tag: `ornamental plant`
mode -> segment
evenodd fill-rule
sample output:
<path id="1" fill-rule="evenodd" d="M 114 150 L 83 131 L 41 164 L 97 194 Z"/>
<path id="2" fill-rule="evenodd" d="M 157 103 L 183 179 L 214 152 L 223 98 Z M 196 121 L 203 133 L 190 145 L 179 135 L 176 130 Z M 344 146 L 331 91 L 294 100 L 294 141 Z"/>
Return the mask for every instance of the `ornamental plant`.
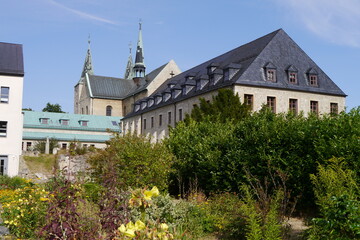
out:
<path id="1" fill-rule="evenodd" d="M 44 224 L 45 220 L 46 210 L 49 204 L 49 192 L 45 191 L 43 188 L 38 185 L 34 185 L 19 189 L 14 190 L 13 195 L 4 202 L 3 201 L 1 216 L 4 221 L 4 225 L 7 226 L 12 234 L 19 238 L 35 238 L 37 230 Z"/>

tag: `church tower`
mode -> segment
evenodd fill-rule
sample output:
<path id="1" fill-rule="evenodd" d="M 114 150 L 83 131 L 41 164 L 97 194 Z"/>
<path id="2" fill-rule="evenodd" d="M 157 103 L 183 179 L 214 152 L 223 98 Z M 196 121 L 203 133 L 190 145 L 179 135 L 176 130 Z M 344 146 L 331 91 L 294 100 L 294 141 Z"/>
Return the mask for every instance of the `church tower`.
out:
<path id="1" fill-rule="evenodd" d="M 90 46 L 90 37 L 89 35 L 88 42 L 88 48 L 85 59 L 80 79 L 74 88 L 74 113 L 77 114 L 82 114 L 86 113 L 81 109 L 81 98 L 84 93 L 84 91 L 86 91 L 85 87 L 86 75 L 92 75 L 94 74 L 94 70 L 93 70 L 91 53 Z"/>
<path id="2" fill-rule="evenodd" d="M 128 59 L 128 60 L 125 72 L 124 79 L 133 79 L 134 75 L 133 67 L 134 67 L 132 56 L 132 49 L 131 44 L 129 44 L 129 48 L 130 52 Z"/>
<path id="3" fill-rule="evenodd" d="M 144 62 L 144 55 L 143 44 L 142 35 L 142 31 L 141 26 L 142 28 L 142 24 L 140 21 L 139 26 L 139 34 L 136 52 L 135 60 L 135 64 L 133 68 L 134 72 L 134 77 L 138 78 L 139 77 L 145 77 L 145 70 L 146 68 Z"/>

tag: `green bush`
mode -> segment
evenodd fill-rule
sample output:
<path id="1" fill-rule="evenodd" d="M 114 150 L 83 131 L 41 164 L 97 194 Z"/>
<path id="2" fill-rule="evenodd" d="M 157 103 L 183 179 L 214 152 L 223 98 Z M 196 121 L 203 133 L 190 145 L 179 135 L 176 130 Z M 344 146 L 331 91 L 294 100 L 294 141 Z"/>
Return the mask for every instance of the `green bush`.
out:
<path id="1" fill-rule="evenodd" d="M 360 203 L 359 199 L 360 195 L 360 190 L 356 181 L 356 173 L 348 168 L 342 159 L 332 158 L 327 166 L 319 165 L 317 175 L 311 175 L 311 178 L 314 185 L 314 190 L 320 212 L 320 217 L 313 219 L 312 226 L 309 231 L 309 239 L 314 240 L 326 239 L 333 240 L 337 239 L 341 240 L 360 239 Z"/>
<path id="2" fill-rule="evenodd" d="M 14 190 L 18 188 L 23 188 L 27 186 L 31 186 L 32 184 L 30 181 L 23 178 L 17 176 L 13 177 L 10 177 L 6 175 L 0 175 L 0 189 L 10 189 Z"/>
<path id="3" fill-rule="evenodd" d="M 176 158 L 173 168 L 176 170 L 172 176 L 172 186 L 170 190 L 173 195 L 189 191 L 190 183 L 196 180 L 199 189 L 206 193 L 222 191 L 240 192 L 239 186 L 247 182 L 244 169 L 247 169 L 262 182 L 268 174 L 269 167 L 286 172 L 288 176 L 286 187 L 291 190 L 292 198 L 300 197 L 298 201 L 298 208 L 315 208 L 315 200 L 309 175 L 316 173 L 318 164 L 326 164 L 331 157 L 343 157 L 351 169 L 358 173 L 360 172 L 360 108 L 354 109 L 347 113 L 342 113 L 336 116 L 325 115 L 320 117 L 313 115 L 305 117 L 300 114 L 296 116 L 291 114 L 274 114 L 265 108 L 261 111 L 255 113 L 236 122 L 221 123 L 215 119 L 206 118 L 199 122 L 188 120 L 188 124 L 180 123 L 170 131 L 170 136 L 165 142 Z"/>
<path id="4" fill-rule="evenodd" d="M 147 186 L 151 186 L 155 185 L 161 190 L 167 189 L 168 185 L 168 177 L 171 171 L 171 167 L 173 160 L 173 156 L 162 143 L 151 143 L 150 139 L 148 139 L 142 136 L 128 135 L 122 137 L 116 134 L 109 141 L 106 149 L 100 150 L 94 155 L 89 158 L 89 162 L 92 166 L 94 179 L 101 184 L 108 174 L 115 174 L 117 179 L 117 187 L 125 189 L 129 187 L 137 188 Z"/>

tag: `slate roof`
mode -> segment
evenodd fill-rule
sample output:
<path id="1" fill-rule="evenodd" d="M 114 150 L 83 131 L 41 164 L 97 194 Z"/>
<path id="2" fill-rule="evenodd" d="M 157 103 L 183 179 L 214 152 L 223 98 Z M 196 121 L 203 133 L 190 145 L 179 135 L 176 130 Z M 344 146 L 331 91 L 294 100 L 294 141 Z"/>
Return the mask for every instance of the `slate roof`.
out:
<path id="1" fill-rule="evenodd" d="M 25 76 L 24 75 L 23 54 L 23 52 L 22 45 L 18 44 L 6 43 L 0 42 L 0 75 Z"/>
<path id="2" fill-rule="evenodd" d="M 234 85 L 246 85 L 259 87 L 283 89 L 341 96 L 346 96 L 344 92 L 328 77 L 306 53 L 286 34 L 284 30 L 280 29 L 275 31 L 205 62 L 178 75 L 164 82 L 150 97 L 158 96 L 177 88 L 181 88 L 186 83 L 191 83 L 187 76 L 194 76 L 193 80 L 199 81 L 200 78 L 206 79 L 210 79 L 209 73 L 209 68 L 214 68 L 215 70 L 210 72 L 210 74 L 217 74 L 222 78 L 215 84 L 208 84 L 200 90 L 195 87 L 185 94 L 182 94 L 175 98 L 171 97 L 168 101 L 159 103 L 135 112 L 130 113 L 124 118 L 128 118 L 157 108 L 211 91 Z M 264 71 L 267 66 L 276 69 L 277 82 L 266 81 Z M 297 69 L 298 73 L 298 84 L 289 84 L 287 72 L 292 64 L 291 69 Z M 307 78 L 309 71 L 317 72 L 319 85 L 317 87 L 309 86 Z M 230 68 L 238 68 L 231 77 L 229 81 L 224 81 L 224 73 Z M 134 107 L 141 102 L 147 101 L 147 97 L 137 102 Z M 170 84 L 176 87 L 171 88 Z"/>
<path id="3" fill-rule="evenodd" d="M 92 97 L 108 99 L 123 99 L 130 95 L 132 95 L 145 90 L 148 85 L 164 68 L 168 64 L 165 64 L 160 67 L 154 70 L 145 76 L 145 78 L 141 78 L 139 82 L 141 84 L 136 85 L 133 80 L 94 75 L 88 75 L 90 88 L 92 93 Z"/>

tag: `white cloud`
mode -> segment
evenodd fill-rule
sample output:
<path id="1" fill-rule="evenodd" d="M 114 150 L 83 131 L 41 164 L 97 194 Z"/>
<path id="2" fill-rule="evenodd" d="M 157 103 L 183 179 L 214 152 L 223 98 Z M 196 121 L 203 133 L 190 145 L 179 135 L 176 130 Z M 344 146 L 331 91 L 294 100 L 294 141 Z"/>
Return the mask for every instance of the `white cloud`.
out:
<path id="1" fill-rule="evenodd" d="M 287 16 L 288 17 L 303 24 L 308 30 L 321 37 L 336 44 L 345 45 L 356 47 L 360 47 L 360 0 L 275 0 L 279 5 L 286 8 Z"/>
<path id="2" fill-rule="evenodd" d="M 119 25 L 116 22 L 103 18 L 90 14 L 71 8 L 59 3 L 54 0 L 48 0 L 48 2 L 67 11 L 72 13 L 82 18 L 96 21 L 110 24 L 115 25 Z"/>

